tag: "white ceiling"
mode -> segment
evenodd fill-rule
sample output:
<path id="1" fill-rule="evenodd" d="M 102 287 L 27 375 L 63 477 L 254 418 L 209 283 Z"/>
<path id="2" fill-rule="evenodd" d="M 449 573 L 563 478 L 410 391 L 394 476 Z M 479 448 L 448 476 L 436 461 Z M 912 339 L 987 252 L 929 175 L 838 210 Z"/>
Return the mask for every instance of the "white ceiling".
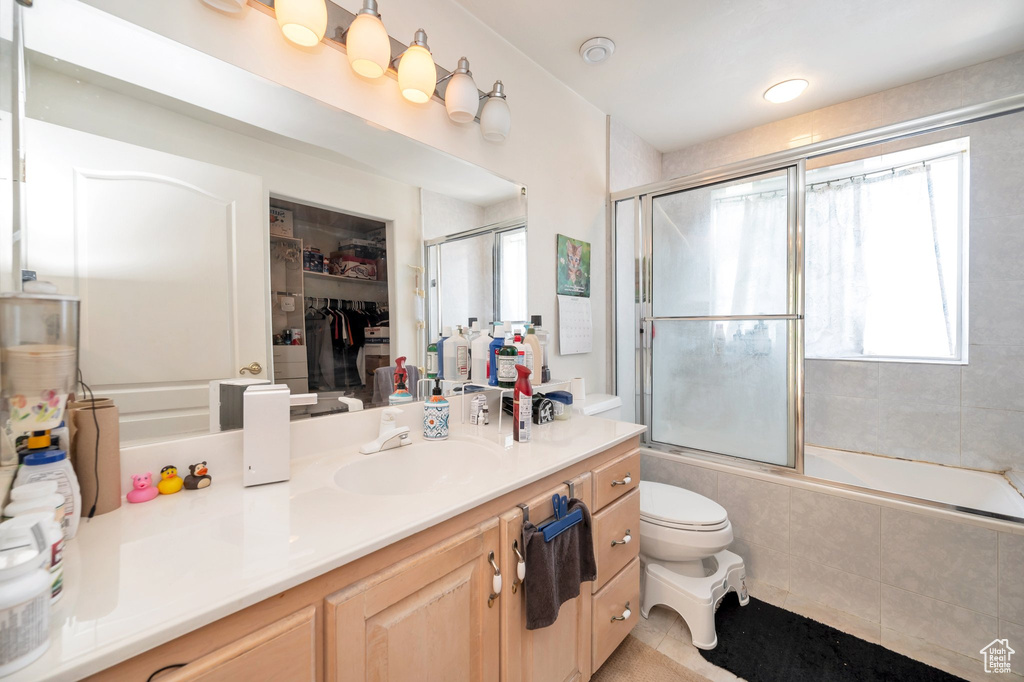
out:
<path id="1" fill-rule="evenodd" d="M 633 0 L 520 0 L 513 2 L 486 0 L 457 0 L 460 4 L 582 96 L 664 152 L 977 63 L 1024 49 L 1024 0 Z M 761 94 L 773 83 L 796 77 L 808 78 L 810 86 L 798 100 L 781 105 L 765 102 Z M 596 36 L 610 37 L 617 45 L 615 54 L 602 65 L 584 65 L 577 52 L 582 41 Z"/>

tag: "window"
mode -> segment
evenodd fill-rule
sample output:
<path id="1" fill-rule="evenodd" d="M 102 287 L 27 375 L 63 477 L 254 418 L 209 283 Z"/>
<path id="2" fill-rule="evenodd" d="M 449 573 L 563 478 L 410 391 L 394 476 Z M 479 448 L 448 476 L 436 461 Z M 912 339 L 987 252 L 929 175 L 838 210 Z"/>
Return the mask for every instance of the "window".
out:
<path id="1" fill-rule="evenodd" d="M 807 171 L 805 242 L 805 357 L 819 359 L 891 359 L 942 362 L 966 361 L 966 277 L 968 142 L 965 138 Z"/>

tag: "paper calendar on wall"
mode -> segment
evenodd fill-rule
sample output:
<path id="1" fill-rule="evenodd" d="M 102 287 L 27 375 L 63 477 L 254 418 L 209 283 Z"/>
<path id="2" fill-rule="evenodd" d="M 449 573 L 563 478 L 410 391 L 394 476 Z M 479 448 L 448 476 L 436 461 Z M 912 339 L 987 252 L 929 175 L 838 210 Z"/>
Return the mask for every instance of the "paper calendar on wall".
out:
<path id="1" fill-rule="evenodd" d="M 558 295 L 559 315 L 559 352 L 563 355 L 586 353 L 592 352 L 593 325 L 592 320 L 591 298 L 586 297 Z"/>

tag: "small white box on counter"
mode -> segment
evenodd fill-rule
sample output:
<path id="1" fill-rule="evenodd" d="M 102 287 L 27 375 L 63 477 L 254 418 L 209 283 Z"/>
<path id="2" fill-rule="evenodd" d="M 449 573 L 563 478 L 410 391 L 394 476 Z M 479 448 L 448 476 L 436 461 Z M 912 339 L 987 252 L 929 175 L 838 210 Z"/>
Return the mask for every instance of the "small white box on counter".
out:
<path id="1" fill-rule="evenodd" d="M 270 207 L 270 235 L 286 237 L 294 237 L 293 215 L 291 210 L 273 207 Z"/>

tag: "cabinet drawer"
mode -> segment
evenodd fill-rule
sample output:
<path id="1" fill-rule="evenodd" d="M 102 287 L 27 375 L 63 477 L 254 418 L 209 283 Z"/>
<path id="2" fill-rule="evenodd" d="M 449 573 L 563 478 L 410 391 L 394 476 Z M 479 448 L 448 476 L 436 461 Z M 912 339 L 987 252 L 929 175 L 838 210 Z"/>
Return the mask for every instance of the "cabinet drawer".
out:
<path id="1" fill-rule="evenodd" d="M 303 345 L 273 345 L 272 356 L 275 362 L 305 362 L 306 356 L 306 347 Z"/>
<path id="2" fill-rule="evenodd" d="M 593 597 L 593 621 L 592 670 L 596 671 L 636 625 L 639 617 L 640 571 L 640 559 L 636 558 Z M 628 617 L 622 620 L 613 620 L 613 618 L 622 617 L 627 608 L 630 612 Z"/>
<path id="3" fill-rule="evenodd" d="M 635 489 L 601 511 L 594 515 L 594 526 L 595 552 L 597 564 L 597 578 L 593 589 L 598 590 L 634 558 L 638 556 L 639 548 L 640 492 Z M 628 533 L 631 539 L 623 545 L 622 541 Z"/>
<path id="4" fill-rule="evenodd" d="M 594 509 L 599 510 L 637 487 L 640 479 L 640 467 L 641 457 L 639 449 L 600 467 L 594 471 L 595 492 L 594 497 Z"/>
<path id="5" fill-rule="evenodd" d="M 274 366 L 274 374 L 275 378 L 303 378 L 307 377 L 307 367 L 305 362 L 293 362 L 275 361 Z"/>

